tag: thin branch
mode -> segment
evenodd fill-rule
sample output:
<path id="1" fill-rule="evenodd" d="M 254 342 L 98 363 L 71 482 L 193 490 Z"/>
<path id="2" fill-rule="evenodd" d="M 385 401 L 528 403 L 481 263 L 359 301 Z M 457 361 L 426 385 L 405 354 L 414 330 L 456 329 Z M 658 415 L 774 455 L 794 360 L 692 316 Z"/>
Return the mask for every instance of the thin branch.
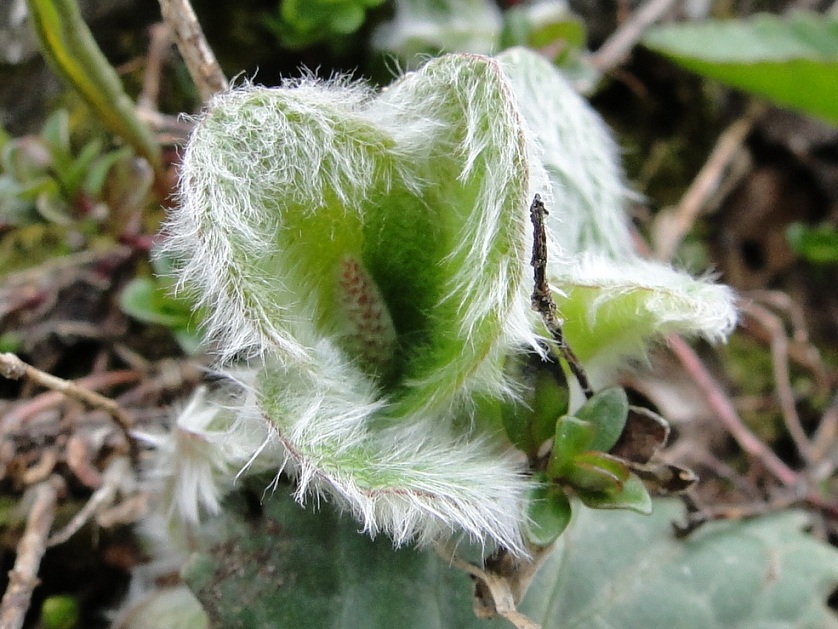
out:
<path id="1" fill-rule="evenodd" d="M 746 293 L 744 297 L 752 299 L 786 315 L 791 327 L 792 332 L 788 350 L 789 358 L 798 365 L 810 371 L 816 379 L 817 385 L 826 395 L 831 389 L 831 378 L 818 349 L 811 342 L 805 319 L 804 309 L 786 293 L 778 290 L 751 290 Z"/>
<path id="2" fill-rule="evenodd" d="M 112 462 L 102 475 L 102 484 L 91 496 L 85 505 L 71 520 L 66 526 L 49 538 L 47 545 L 51 547 L 64 543 L 78 531 L 103 507 L 114 503 L 119 492 L 131 475 L 130 463 L 123 457 L 119 457 Z"/>
<path id="3" fill-rule="evenodd" d="M 670 212 L 660 214 L 655 224 L 655 258 L 662 260 L 670 260 L 674 256 L 679 245 L 692 226 L 710 198 L 719 186 L 726 170 L 750 132 L 755 122 L 765 108 L 760 104 L 751 107 L 748 112 L 728 127 L 721 135 L 706 162 L 682 197 L 678 205 Z"/>
<path id="4" fill-rule="evenodd" d="M 109 414 L 125 438 L 128 445 L 132 460 L 136 462 L 139 454 L 137 443 L 131 435 L 131 423 L 124 410 L 114 401 L 106 397 L 82 387 L 76 383 L 53 376 L 26 363 L 13 354 L 3 352 L 0 356 L 0 376 L 14 380 L 25 378 L 37 384 L 59 392 L 70 398 L 81 402 L 91 407 L 103 410 Z"/>
<path id="5" fill-rule="evenodd" d="M 834 447 L 838 439 L 838 392 L 833 397 L 831 403 L 824 413 L 814 436 L 813 455 L 816 461 L 823 463 L 829 452 L 835 449 Z M 829 464 L 830 469 L 828 473 L 822 476 L 816 476 L 816 480 L 822 480 L 831 474 L 834 469 L 835 465 Z"/>
<path id="6" fill-rule="evenodd" d="M 142 90 L 138 99 L 138 108 L 157 111 L 160 88 L 160 79 L 162 72 L 163 63 L 169 52 L 171 44 L 171 32 L 169 26 L 164 23 L 153 24 L 150 30 L 150 41 L 145 71 L 143 78 Z"/>
<path id="7" fill-rule="evenodd" d="M 7 629 L 19 629 L 23 627 L 25 616 L 30 604 L 32 593 L 39 583 L 38 574 L 40 563 L 46 549 L 46 540 L 55 517 L 58 495 L 57 480 L 53 478 L 41 483 L 34 488 L 35 498 L 29 513 L 24 534 L 17 547 L 17 556 L 14 568 L 9 573 L 9 583 L 0 605 L 0 627 Z"/>
<path id="8" fill-rule="evenodd" d="M 793 390 L 790 381 L 788 347 L 789 341 L 782 323 L 777 316 L 754 303 L 739 304 L 741 309 L 768 332 L 771 338 L 770 345 L 776 392 L 779 399 L 783 418 L 786 428 L 807 467 L 811 468 L 814 463 L 812 445 L 802 426 L 796 407 Z"/>
<path id="9" fill-rule="evenodd" d="M 768 501 L 760 500 L 742 504 L 722 505 L 716 505 L 709 507 L 701 507 L 690 494 L 685 494 L 681 497 L 687 509 L 687 521 L 685 525 L 672 523 L 677 537 L 685 537 L 708 522 L 720 520 L 741 520 L 779 511 L 804 503 L 808 500 L 805 488 L 798 486 L 783 490 Z"/>
<path id="10" fill-rule="evenodd" d="M 55 390 L 42 393 L 32 398 L 22 402 L 6 413 L 0 422 L 0 435 L 20 430 L 20 425 L 36 415 L 42 413 L 61 404 L 65 397 L 62 392 Z M 129 384 L 142 380 L 144 374 L 135 370 L 119 370 L 92 374 L 78 379 L 73 382 L 77 387 L 91 391 L 97 391 L 121 385 Z"/>
<path id="11" fill-rule="evenodd" d="M 745 452 L 762 463 L 768 471 L 786 486 L 796 486 L 800 480 L 797 474 L 790 468 L 765 444 L 745 426 L 729 398 L 701 361 L 692 348 L 677 335 L 671 335 L 668 340 L 670 348 L 705 395 L 708 402 L 718 418 Z"/>
<path id="12" fill-rule="evenodd" d="M 163 17 L 170 28 L 180 52 L 203 101 L 207 102 L 214 94 L 228 90 L 228 83 L 211 49 L 208 44 L 189 0 L 159 0 Z"/>
<path id="13" fill-rule="evenodd" d="M 561 355 L 565 360 L 578 382 L 586 398 L 591 398 L 593 393 L 589 380 L 580 362 L 572 350 L 565 341 L 560 321 L 557 314 L 557 309 L 547 279 L 547 239 L 544 218 L 548 213 L 539 195 L 536 193 L 530 208 L 530 214 L 533 227 L 533 248 L 531 262 L 533 269 L 534 286 L 531 301 L 532 308 L 540 314 L 545 325 L 554 340 Z"/>
<path id="14" fill-rule="evenodd" d="M 658 20 L 676 4 L 676 0 L 648 0 L 632 14 L 630 18 L 623 23 L 620 28 L 611 35 L 592 57 L 593 64 L 602 72 L 608 72 L 623 62 L 642 36 L 646 29 Z"/>

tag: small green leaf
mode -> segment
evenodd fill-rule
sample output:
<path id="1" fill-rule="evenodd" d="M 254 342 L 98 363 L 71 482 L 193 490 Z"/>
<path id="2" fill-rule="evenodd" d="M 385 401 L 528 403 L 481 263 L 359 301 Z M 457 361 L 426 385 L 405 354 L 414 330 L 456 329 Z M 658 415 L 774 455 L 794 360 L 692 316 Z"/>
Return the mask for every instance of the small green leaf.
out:
<path id="1" fill-rule="evenodd" d="M 66 201 L 57 194 L 54 190 L 50 189 L 45 191 L 38 195 L 35 204 L 38 212 L 41 216 L 49 221 L 58 225 L 68 226 L 72 224 L 72 218 L 70 214 L 70 209 Z"/>
<path id="2" fill-rule="evenodd" d="M 187 327 L 192 316 L 192 312 L 188 303 L 169 296 L 166 292 L 153 278 L 135 278 L 124 288 L 120 298 L 120 306 L 125 313 L 143 322 L 162 325 L 174 329 Z"/>
<path id="3" fill-rule="evenodd" d="M 68 153 L 70 149 L 69 115 L 67 111 L 63 109 L 59 109 L 52 113 L 47 119 L 44 124 L 41 132 L 41 136 L 53 152 L 59 152 Z"/>
<path id="4" fill-rule="evenodd" d="M 646 515 L 650 514 L 652 510 L 652 500 L 645 486 L 638 476 L 632 472 L 627 478 L 619 491 L 607 491 L 599 493 L 587 493 L 579 492 L 579 497 L 586 506 L 597 509 L 625 509 Z"/>
<path id="5" fill-rule="evenodd" d="M 114 165 L 123 160 L 128 160 L 133 154 L 130 147 L 124 147 L 101 155 L 91 162 L 86 172 L 83 187 L 88 194 L 95 196 L 101 195 L 106 180 Z"/>
<path id="6" fill-rule="evenodd" d="M 621 387 L 613 387 L 599 391 L 574 413 L 577 418 L 591 422 L 595 426 L 596 436 L 589 449 L 606 452 L 614 446 L 623 430 L 628 416 L 629 406 L 627 395 Z"/>
<path id="7" fill-rule="evenodd" d="M 530 542 L 542 547 L 549 546 L 560 536 L 570 522 L 571 516 L 571 505 L 567 496 L 560 487 L 553 483 L 544 475 L 539 475 L 534 479 L 540 482 L 528 495 L 526 504 L 527 522 L 525 526 L 526 535 Z"/>
<path id="8" fill-rule="evenodd" d="M 554 435 L 557 419 L 568 412 L 570 393 L 564 372 L 559 364 L 542 360 L 536 353 L 513 357 L 507 370 L 521 386 L 523 396 L 502 406 L 502 422 L 507 435 L 512 443 L 532 457 L 536 455 L 541 444 Z"/>
<path id="9" fill-rule="evenodd" d="M 539 369 L 535 375 L 533 386 L 534 393 L 532 399 L 532 431 L 534 442 L 538 447 L 554 434 L 557 418 L 568 413 L 570 398 L 570 392 L 565 375 L 560 365 L 555 365 L 551 368 Z"/>
<path id="10" fill-rule="evenodd" d="M 564 478 L 581 495 L 585 493 L 618 493 L 622 491 L 625 481 L 629 478 L 630 472 L 626 464 L 622 461 L 605 453 L 589 451 L 581 453 L 575 457 L 565 473 Z"/>
<path id="11" fill-rule="evenodd" d="M 47 598 L 43 603 L 41 609 L 41 623 L 44 629 L 72 629 L 78 626 L 80 619 L 80 608 L 78 602 L 75 597 L 68 595 L 57 595 Z"/>
<path id="12" fill-rule="evenodd" d="M 65 193 L 69 195 L 75 195 L 82 186 L 88 172 L 93 161 L 102 151 L 102 144 L 97 140 L 93 140 L 85 145 L 74 159 L 71 155 L 66 167 L 60 170 L 56 170 L 55 174 L 61 180 Z"/>
<path id="13" fill-rule="evenodd" d="M 767 98 L 778 104 L 819 117 L 833 124 L 838 124 L 838 22 L 835 16 L 799 12 L 781 17 L 763 14 L 744 20 L 713 21 L 663 26 L 652 29 L 643 41 L 646 46 L 669 57 L 686 68 L 729 85 Z"/>
<path id="14" fill-rule="evenodd" d="M 562 477 L 575 457 L 581 453 L 588 450 L 595 437 L 595 428 L 590 422 L 584 421 L 572 416 L 564 415 L 557 421 L 553 448 L 548 465 L 548 473 L 552 479 Z"/>

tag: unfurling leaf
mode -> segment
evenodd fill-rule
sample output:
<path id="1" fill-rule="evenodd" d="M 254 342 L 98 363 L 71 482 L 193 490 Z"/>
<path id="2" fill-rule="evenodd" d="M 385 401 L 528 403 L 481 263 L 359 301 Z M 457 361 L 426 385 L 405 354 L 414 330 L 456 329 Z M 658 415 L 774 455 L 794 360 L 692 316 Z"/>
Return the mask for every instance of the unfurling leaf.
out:
<path id="1" fill-rule="evenodd" d="M 381 93 L 345 80 L 326 82 L 307 77 L 271 90 L 247 85 L 216 97 L 196 125 L 183 158 L 179 208 L 173 212 L 165 234 L 166 251 L 177 260 L 173 274 L 208 308 L 207 330 L 242 393 L 224 409 L 237 408 L 227 443 L 267 429 L 265 440 L 245 461 L 284 470 L 297 480 L 297 499 L 326 493 L 357 516 L 368 533 L 388 532 L 397 543 L 428 543 L 462 532 L 524 554 L 525 497 L 535 484 L 530 473 L 545 468 L 549 478 L 561 485 L 574 458 L 596 446 L 612 446 L 626 417 L 617 392 L 604 393 L 604 411 L 592 410 L 591 422 L 568 417 L 568 391 L 560 366 L 547 360 L 542 323 L 530 306 L 532 234 L 526 210 L 536 193 L 552 204 L 548 222 L 549 278 L 569 342 L 585 365 L 610 369 L 652 337 L 674 331 L 723 337 L 735 318 L 730 292 L 633 255 L 622 206 L 625 196 L 613 143 L 600 119 L 550 64 L 526 50 L 510 50 L 493 59 L 476 55 L 447 55 L 403 76 Z M 602 491 L 611 502 L 637 503 L 623 472 L 606 457 L 594 473 L 617 478 Z M 554 451 L 546 463 L 537 455 L 553 435 Z"/>

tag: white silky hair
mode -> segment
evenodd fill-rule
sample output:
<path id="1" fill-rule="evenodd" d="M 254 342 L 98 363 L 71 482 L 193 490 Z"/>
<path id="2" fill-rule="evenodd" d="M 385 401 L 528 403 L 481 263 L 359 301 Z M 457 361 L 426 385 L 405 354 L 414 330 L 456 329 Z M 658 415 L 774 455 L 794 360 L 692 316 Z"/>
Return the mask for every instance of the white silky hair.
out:
<path id="1" fill-rule="evenodd" d="M 735 320 L 729 293 L 655 263 L 643 263 L 632 253 L 622 209 L 626 196 L 613 141 L 599 118 L 559 75 L 531 52 L 512 50 L 495 61 L 471 55 L 450 56 L 430 62 L 422 71 L 407 74 L 380 95 L 342 78 L 324 82 L 307 76 L 272 90 L 247 84 L 214 98 L 196 126 L 183 158 L 178 205 L 166 225 L 164 251 L 182 262 L 176 273 L 181 285 L 194 292 L 208 313 L 207 330 L 220 346 L 220 369 L 236 369 L 233 358 L 250 360 L 236 375 L 242 393 L 222 404 L 197 395 L 181 415 L 172 437 L 161 450 L 159 467 L 171 513 L 189 522 L 218 511 L 237 474 L 252 474 L 270 468 L 297 478 L 296 499 L 330 497 L 355 515 L 369 534 L 387 533 L 397 543 L 426 544 L 461 532 L 523 554 L 524 496 L 533 487 L 522 456 L 477 422 L 475 396 L 508 400 L 521 390 L 503 370 L 504 357 L 514 352 L 539 350 L 540 321 L 530 308 L 532 231 L 526 211 L 532 194 L 540 193 L 549 205 L 550 278 L 557 291 L 579 285 L 602 288 L 592 303 L 591 318 L 607 299 L 638 286 L 651 289 L 647 307 L 668 329 L 697 332 L 715 339 L 727 333 Z M 477 342 L 476 322 L 495 316 L 503 322 L 480 363 L 465 375 L 445 368 L 404 383 L 407 390 L 429 389 L 455 375 L 463 379 L 455 393 L 431 397 L 407 416 L 393 417 L 394 400 L 381 393 L 378 383 L 315 326 L 315 301 L 296 283 L 268 272 L 277 266 L 300 278 L 307 272 L 285 251 L 277 250 L 275 234 L 288 207 L 318 208 L 324 189 L 343 207 L 348 220 L 359 220 L 371 189 L 399 185 L 419 196 L 430 186 L 428 158 L 443 150 L 461 159 L 460 184 L 476 186 L 477 211 L 452 238 L 454 245 L 448 259 L 470 260 L 442 288 L 441 303 L 459 298 L 457 332 L 469 348 Z M 504 260 L 494 259 L 491 247 L 501 232 L 513 243 Z M 461 113 L 462 135 L 449 139 L 446 123 Z"/>
<path id="2" fill-rule="evenodd" d="M 523 496 L 530 486 L 523 472 L 524 458 L 510 447 L 499 444 L 488 435 L 472 435 L 456 431 L 447 417 L 428 415 L 388 419 L 386 402 L 378 397 L 373 382 L 341 358 L 340 353 L 324 339 L 316 349 L 322 369 L 314 376 L 287 364 L 270 367 L 266 380 L 283 385 L 266 387 L 262 395 L 270 397 L 250 410 L 251 415 L 268 414 L 272 419 L 276 440 L 285 448 L 284 469 L 298 480 L 296 496 L 302 502 L 307 494 L 336 496 L 338 503 L 353 512 L 371 535 L 384 531 L 399 545 L 409 542 L 426 544 L 463 531 L 475 540 L 490 540 L 518 552 L 525 552 L 520 530 Z"/>

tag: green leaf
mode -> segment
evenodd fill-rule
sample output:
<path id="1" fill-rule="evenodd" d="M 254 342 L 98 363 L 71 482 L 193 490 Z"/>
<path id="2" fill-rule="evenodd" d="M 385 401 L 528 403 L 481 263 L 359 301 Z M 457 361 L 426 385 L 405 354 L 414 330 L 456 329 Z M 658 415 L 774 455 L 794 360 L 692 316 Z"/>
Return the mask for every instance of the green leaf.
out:
<path id="1" fill-rule="evenodd" d="M 622 511 L 602 512 L 575 508 L 572 523 L 558 541 L 557 549 L 543 565 L 521 608 L 545 629 L 618 629 L 630 627 L 676 627 L 680 629 L 761 629 L 790 629 L 804 627 L 831 629 L 838 627 L 838 617 L 826 606 L 826 599 L 838 583 L 838 551 L 802 532 L 809 518 L 801 513 L 785 512 L 748 521 L 711 523 L 685 540 L 674 539 L 670 522 L 683 517 L 683 507 L 676 500 L 658 500 L 652 515 L 644 519 Z"/>
<path id="2" fill-rule="evenodd" d="M 624 490 L 626 481 L 630 478 L 630 471 L 624 462 L 601 452 L 595 452 L 589 451 L 578 454 L 566 468 L 563 477 L 577 492 L 581 496 L 592 494 L 615 495 L 621 494 Z"/>
<path id="3" fill-rule="evenodd" d="M 758 15 L 746 20 L 713 21 L 658 27 L 650 30 L 642 43 L 690 70 L 740 89 L 765 97 L 777 104 L 816 116 L 834 125 L 838 124 L 838 16 L 798 12 L 786 16 Z"/>
<path id="4" fill-rule="evenodd" d="M 629 405 L 627 395 L 622 387 L 612 387 L 597 392 L 594 396 L 587 400 L 574 414 L 578 418 L 590 422 L 595 426 L 596 435 L 589 449 L 607 452 L 612 448 L 619 438 L 625 426 L 629 411 Z"/>
<path id="5" fill-rule="evenodd" d="M 88 169 L 86 170 L 83 185 L 84 190 L 89 194 L 97 197 L 101 195 L 108 175 L 113 167 L 119 162 L 123 160 L 128 160 L 132 155 L 132 151 L 130 147 L 123 147 L 120 149 L 112 151 L 99 156 L 90 163 Z M 134 181 L 135 189 L 138 182 Z"/>
<path id="6" fill-rule="evenodd" d="M 134 105 L 124 91 L 120 79 L 98 47 L 90 31 L 81 16 L 75 0 L 27 0 L 31 20 L 40 41 L 43 54 L 54 70 L 72 87 L 76 90 L 99 117 L 106 128 L 125 139 L 152 165 L 158 175 L 162 177 L 163 169 L 159 147 L 154 136 L 149 129 L 137 116 Z"/>
<path id="7" fill-rule="evenodd" d="M 507 371 L 522 389 L 521 397 L 502 405 L 502 421 L 506 433 L 512 443 L 532 457 L 536 456 L 539 448 L 545 441 L 554 435 L 557 419 L 568 412 L 570 393 L 564 372 L 558 363 L 546 362 L 534 353 L 523 355 L 517 355 L 508 361 Z"/>
<path id="8" fill-rule="evenodd" d="M 796 252 L 808 261 L 814 264 L 833 264 L 838 262 L 838 231 L 834 225 L 827 223 L 814 227 L 810 227 L 800 223 L 795 223 L 789 226 L 786 233 L 789 243 Z"/>
<path id="9" fill-rule="evenodd" d="M 189 303 L 169 296 L 164 288 L 155 280 L 151 278 L 134 278 L 123 290 L 120 297 L 120 306 L 125 313 L 143 322 L 157 324 L 176 329 L 187 327 L 193 315 Z"/>
<path id="10" fill-rule="evenodd" d="M 586 506 L 596 509 L 627 509 L 645 515 L 652 513 L 652 501 L 648 491 L 643 483 L 636 474 L 630 473 L 620 487 L 599 492 L 578 492 L 578 496 Z"/>
<path id="11" fill-rule="evenodd" d="M 507 48 L 514 46 L 526 46 L 532 48 L 544 47 L 560 41 L 573 48 L 585 47 L 587 37 L 584 24 L 577 16 L 570 12 L 566 5 L 558 3 L 551 4 L 541 3 L 541 5 L 526 4 L 510 7 L 503 16 L 504 23 L 500 38 L 501 46 Z"/>
<path id="12" fill-rule="evenodd" d="M 70 148 L 69 113 L 63 109 L 59 109 L 52 113 L 47 119 L 44 124 L 41 132 L 41 136 L 49 148 L 52 153 L 58 153 L 69 154 Z"/>
<path id="13" fill-rule="evenodd" d="M 73 629 L 79 626 L 80 616 L 80 609 L 78 601 L 75 597 L 68 595 L 54 595 L 45 599 L 41 607 L 41 623 L 44 629 Z"/>
<path id="14" fill-rule="evenodd" d="M 584 421 L 572 416 L 564 415 L 556 423 L 554 444 L 548 465 L 548 474 L 553 478 L 558 478 L 564 475 L 572 461 L 579 454 L 588 450 L 595 437 L 595 427 L 589 422 Z"/>
<path id="15" fill-rule="evenodd" d="M 534 478 L 539 484 L 534 487 L 527 496 L 526 505 L 527 521 L 525 525 L 525 533 L 530 542 L 539 546 L 546 547 L 553 543 L 565 529 L 571 520 L 571 505 L 569 499 L 562 489 L 543 474 L 539 474 Z"/>
<path id="16" fill-rule="evenodd" d="M 673 538 L 671 522 L 684 516 L 679 500 L 658 500 L 652 515 L 644 519 L 622 511 L 604 512 L 575 507 L 573 518 L 538 572 L 520 609 L 545 629 L 608 629 L 673 627 L 680 629 L 794 629 L 804 627 L 836 629 L 838 620 L 825 601 L 838 583 L 838 551 L 803 532 L 808 519 L 803 513 L 786 512 L 746 521 L 710 523 L 685 540 Z M 263 515 L 255 515 L 250 507 L 264 492 L 257 485 L 249 502 L 240 497 L 230 498 L 225 517 L 208 527 L 216 532 L 212 544 L 205 537 L 184 570 L 185 578 L 204 605 L 215 626 L 250 629 L 317 625 L 334 629 L 423 628 L 492 629 L 510 626 L 505 622 L 476 619 L 471 610 L 472 580 L 431 551 L 393 550 L 388 539 L 368 540 L 350 518 L 337 516 L 328 503 L 317 514 L 302 509 L 279 491 L 264 498 Z"/>
<path id="17" fill-rule="evenodd" d="M 232 515 L 248 513 L 247 503 L 239 497 L 228 506 L 225 535 L 211 548 L 193 556 L 183 570 L 183 575 L 210 616 L 212 626 L 247 629 L 271 627 L 331 627 L 335 629 L 472 627 L 502 628 L 502 623 L 477 621 L 471 609 L 471 581 L 465 574 L 454 570 L 434 553 L 407 549 L 394 551 L 389 540 L 383 537 L 374 541 L 359 533 L 353 520 L 338 516 L 328 504 L 317 514 L 302 509 L 286 496 L 272 495 L 264 503 L 264 518 L 255 519 Z M 263 490 L 258 488 L 253 498 L 258 499 Z"/>

